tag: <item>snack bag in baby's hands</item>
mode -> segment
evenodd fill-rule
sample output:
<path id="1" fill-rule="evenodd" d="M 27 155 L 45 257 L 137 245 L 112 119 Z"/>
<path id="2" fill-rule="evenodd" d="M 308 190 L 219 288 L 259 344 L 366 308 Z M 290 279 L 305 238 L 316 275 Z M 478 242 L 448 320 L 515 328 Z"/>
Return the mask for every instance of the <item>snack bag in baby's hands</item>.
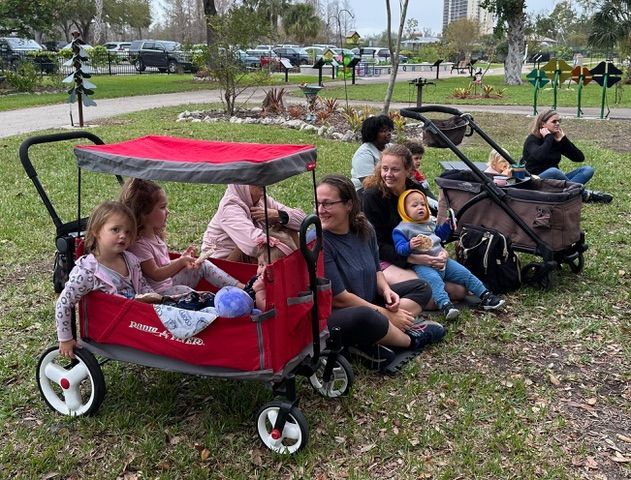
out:
<path id="1" fill-rule="evenodd" d="M 421 241 L 420 245 L 417 248 L 422 251 L 426 251 L 432 248 L 433 242 L 431 238 L 429 236 L 421 234 L 419 234 L 415 237 L 420 239 Z"/>

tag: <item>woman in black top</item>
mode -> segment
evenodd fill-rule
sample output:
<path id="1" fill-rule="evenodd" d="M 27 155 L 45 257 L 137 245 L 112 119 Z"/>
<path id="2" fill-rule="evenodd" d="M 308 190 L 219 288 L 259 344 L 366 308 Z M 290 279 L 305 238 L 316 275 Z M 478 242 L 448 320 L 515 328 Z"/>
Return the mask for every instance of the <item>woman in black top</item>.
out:
<path id="1" fill-rule="evenodd" d="M 531 131 L 524 144 L 522 160 L 529 172 L 545 179 L 552 179 L 570 181 L 585 185 L 595 173 L 593 167 L 586 165 L 581 166 L 569 172 L 565 173 L 559 169 L 559 164 L 563 155 L 574 162 L 583 162 L 585 158 L 583 152 L 570 141 L 560 126 L 561 122 L 559 114 L 553 110 L 548 110 L 538 115 L 532 124 Z M 608 203 L 612 200 L 612 196 L 606 193 L 584 190 L 583 201 L 603 202 Z"/>

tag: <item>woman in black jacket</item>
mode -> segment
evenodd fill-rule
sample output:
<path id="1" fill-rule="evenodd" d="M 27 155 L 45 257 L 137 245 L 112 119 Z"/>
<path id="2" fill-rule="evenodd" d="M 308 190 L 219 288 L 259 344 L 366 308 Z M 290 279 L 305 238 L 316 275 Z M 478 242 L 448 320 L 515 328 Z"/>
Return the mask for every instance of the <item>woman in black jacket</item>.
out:
<path id="1" fill-rule="evenodd" d="M 583 162 L 585 158 L 583 152 L 570 141 L 560 126 L 561 120 L 559 114 L 553 110 L 548 110 L 538 115 L 532 124 L 531 131 L 524 144 L 522 160 L 530 173 L 545 179 L 553 179 L 569 181 L 585 185 L 594 175 L 594 168 L 585 164 L 569 172 L 565 173 L 559 169 L 559 164 L 563 155 L 574 162 Z M 586 190 L 582 193 L 584 201 L 601 202 L 608 203 L 612 201 L 612 196 L 605 193 Z"/>

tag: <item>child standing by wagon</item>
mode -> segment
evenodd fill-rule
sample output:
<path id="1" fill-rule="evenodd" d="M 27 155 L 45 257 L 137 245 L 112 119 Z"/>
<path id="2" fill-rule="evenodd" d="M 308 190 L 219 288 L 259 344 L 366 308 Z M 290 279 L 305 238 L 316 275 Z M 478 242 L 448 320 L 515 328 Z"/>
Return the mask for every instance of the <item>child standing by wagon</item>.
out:
<path id="1" fill-rule="evenodd" d="M 85 255 L 79 258 L 70 273 L 69 278 L 56 303 L 55 314 L 59 344 L 59 352 L 62 357 L 74 358 L 73 352 L 76 342 L 72 335 L 71 320 L 72 311 L 77 302 L 85 295 L 96 290 L 129 298 L 133 298 L 138 294 L 152 293 L 153 291 L 143 277 L 138 259 L 131 253 L 126 251 L 136 236 L 136 223 L 133 215 L 129 208 L 119 202 L 105 202 L 97 207 L 90 217 L 85 238 L 84 247 Z"/>
<path id="2" fill-rule="evenodd" d="M 167 200 L 164 190 L 155 182 L 139 179 L 130 179 L 124 184 L 120 199 L 133 211 L 137 224 L 137 240 L 129 249 L 139 258 L 143 274 L 147 277 L 149 284 L 156 292 L 166 295 L 176 295 L 190 292 L 202 277 L 218 288 L 225 286 L 236 286 L 243 289 L 243 284 L 207 260 L 198 261 L 194 256 L 194 250 L 191 246 L 178 258 L 174 260 L 170 259 L 167 245 L 164 240 L 166 231 L 166 223 L 168 215 Z"/>
<path id="3" fill-rule="evenodd" d="M 494 310 L 501 307 L 506 301 L 487 290 L 483 283 L 465 267 L 454 260 L 448 258 L 448 252 L 441 246 L 441 242 L 447 239 L 452 231 L 452 226 L 447 222 L 437 227 L 435 218 L 430 216 L 430 212 L 426 197 L 421 190 L 405 190 L 398 199 L 398 211 L 402 220 L 393 231 L 393 239 L 396 251 L 399 255 L 408 256 L 413 253 L 423 253 L 432 257 L 431 265 L 412 265 L 419 278 L 430 284 L 433 299 L 442 312 L 447 320 L 455 320 L 459 314 L 459 310 L 452 305 L 446 292 L 444 282 L 448 281 L 463 285 L 470 291 L 481 299 L 481 307 L 485 310 Z"/>
<path id="4" fill-rule="evenodd" d="M 421 169 L 421 163 L 425 152 L 425 148 L 422 143 L 411 141 L 406 141 L 404 144 L 410 151 L 412 155 L 412 159 L 414 167 L 410 177 L 420 185 L 427 198 L 429 204 L 434 211 L 438 211 L 438 202 L 431 189 L 429 183 Z"/>

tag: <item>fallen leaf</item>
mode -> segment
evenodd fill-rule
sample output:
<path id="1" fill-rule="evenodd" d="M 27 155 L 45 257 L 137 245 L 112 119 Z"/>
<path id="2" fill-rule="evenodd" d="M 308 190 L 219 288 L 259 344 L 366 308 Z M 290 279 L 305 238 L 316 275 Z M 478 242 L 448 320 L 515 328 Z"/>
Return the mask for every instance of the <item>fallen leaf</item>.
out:
<path id="1" fill-rule="evenodd" d="M 209 459 L 210 455 L 210 451 L 206 448 L 204 448 L 200 453 L 200 457 L 202 461 L 206 461 Z"/>
<path id="2" fill-rule="evenodd" d="M 549 382 L 556 386 L 560 385 L 561 382 L 560 381 L 554 374 L 550 373 L 549 376 Z"/>
<path id="3" fill-rule="evenodd" d="M 375 448 L 376 444 L 373 443 L 365 446 L 360 449 L 360 453 L 365 453 Z"/>
<path id="4" fill-rule="evenodd" d="M 44 475 L 41 480 L 49 480 L 53 478 L 58 476 L 60 474 L 57 472 L 51 472 Z"/>
<path id="5" fill-rule="evenodd" d="M 587 468 L 595 470 L 599 468 L 597 463 L 594 458 L 594 457 L 589 456 L 586 458 L 585 465 Z"/>
<path id="6" fill-rule="evenodd" d="M 587 398 L 586 402 L 588 405 L 593 406 L 597 403 L 597 398 L 593 397 L 588 399 Z"/>
<path id="7" fill-rule="evenodd" d="M 626 436 L 622 434 L 617 434 L 616 436 L 618 439 L 628 443 L 631 443 L 631 437 Z"/>

